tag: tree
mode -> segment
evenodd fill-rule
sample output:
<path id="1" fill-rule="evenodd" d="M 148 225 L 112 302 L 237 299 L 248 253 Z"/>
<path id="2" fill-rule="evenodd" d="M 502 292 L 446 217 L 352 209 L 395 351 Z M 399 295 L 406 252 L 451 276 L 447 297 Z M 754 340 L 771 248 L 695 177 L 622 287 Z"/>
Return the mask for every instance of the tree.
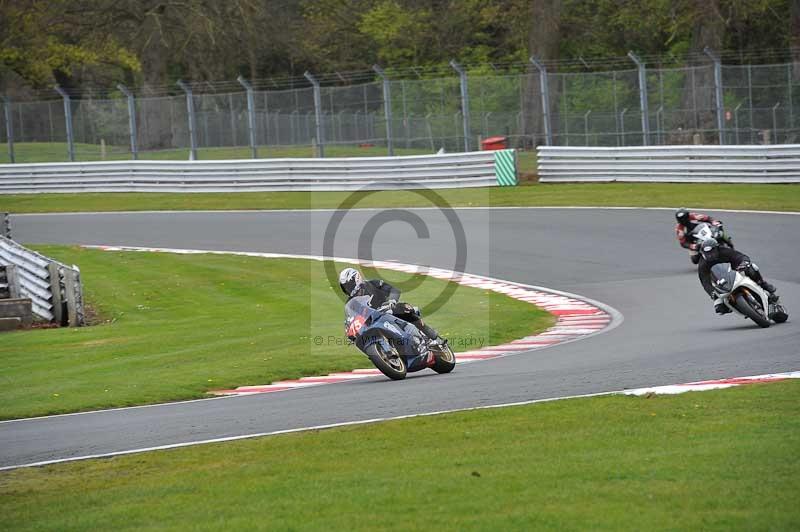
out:
<path id="1" fill-rule="evenodd" d="M 530 4 L 530 11 L 526 13 L 520 13 L 523 19 L 530 21 L 527 37 L 529 55 L 545 61 L 554 61 L 559 60 L 562 34 L 562 0 L 533 0 Z M 524 133 L 543 139 L 544 135 L 544 126 L 542 122 L 543 110 L 540 89 L 539 74 L 528 77 L 528 89 L 526 93 L 524 115 L 526 117 Z M 549 112 L 552 114 L 557 107 L 559 87 L 554 84 L 550 84 L 550 91 L 551 95 Z M 552 120 L 553 127 L 557 126 L 557 121 Z"/>
<path id="2" fill-rule="evenodd" d="M 116 81 L 174 88 L 175 79 L 208 80 L 233 80 L 239 72 L 251 77 L 299 75 L 306 67 L 316 72 L 364 70 L 377 61 L 388 67 L 443 66 L 453 57 L 466 64 L 524 62 L 533 54 L 552 61 L 561 58 L 621 57 L 631 49 L 645 55 L 673 54 L 677 61 L 688 52 L 701 52 L 703 47 L 749 51 L 800 46 L 800 0 L 224 0 L 0 0 L 0 75 L 5 84 L 13 74 L 40 88 L 57 81 L 63 84 L 113 86 Z"/>
<path id="3" fill-rule="evenodd" d="M 14 73 L 35 87 L 44 87 L 56 81 L 66 85 L 78 68 L 90 66 L 101 66 L 138 71 L 141 67 L 139 60 L 131 50 L 122 45 L 117 37 L 97 28 L 87 13 L 91 13 L 94 2 L 77 3 L 66 0 L 0 0 L 0 65 L 2 69 Z M 9 79 L 0 72 L 3 81 Z"/>
<path id="4" fill-rule="evenodd" d="M 359 32 L 371 40 L 375 45 L 376 49 L 375 53 L 379 62 L 395 66 L 418 65 L 426 60 L 427 40 L 430 33 L 430 28 L 432 13 L 427 9 L 413 10 L 404 8 L 395 0 L 383 0 L 376 5 L 362 16 L 357 26 Z"/>
<path id="5" fill-rule="evenodd" d="M 360 15 L 370 11 L 374 4 L 374 0 L 305 0 L 302 5 L 302 11 L 304 32 L 301 42 L 305 56 L 313 69 L 319 72 L 344 71 L 363 69 L 376 61 L 377 57 L 368 37 L 359 31 L 357 27 Z"/>

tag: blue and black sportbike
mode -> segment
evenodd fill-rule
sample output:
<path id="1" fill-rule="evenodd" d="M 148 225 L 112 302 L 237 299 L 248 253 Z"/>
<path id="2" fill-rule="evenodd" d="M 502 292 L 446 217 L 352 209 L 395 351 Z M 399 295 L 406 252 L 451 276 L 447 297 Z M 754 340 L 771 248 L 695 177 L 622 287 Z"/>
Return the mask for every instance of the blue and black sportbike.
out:
<path id="1" fill-rule="evenodd" d="M 370 296 L 358 296 L 351 299 L 345 306 L 345 329 L 348 337 L 372 362 L 384 375 L 394 380 L 403 380 L 408 372 L 414 372 L 429 368 L 439 373 L 450 373 L 456 365 L 455 356 L 447 342 L 432 343 L 430 339 L 414 325 L 397 317 L 369 306 Z"/>

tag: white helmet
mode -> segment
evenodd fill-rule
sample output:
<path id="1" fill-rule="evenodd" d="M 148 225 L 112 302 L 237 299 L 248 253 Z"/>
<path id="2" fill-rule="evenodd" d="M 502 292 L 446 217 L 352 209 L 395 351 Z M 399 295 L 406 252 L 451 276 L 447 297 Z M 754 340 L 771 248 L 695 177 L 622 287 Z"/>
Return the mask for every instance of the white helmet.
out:
<path id="1" fill-rule="evenodd" d="M 363 279 L 359 271 L 353 268 L 346 268 L 340 272 L 339 279 L 339 283 L 342 290 L 349 297 L 353 297 L 363 282 Z"/>

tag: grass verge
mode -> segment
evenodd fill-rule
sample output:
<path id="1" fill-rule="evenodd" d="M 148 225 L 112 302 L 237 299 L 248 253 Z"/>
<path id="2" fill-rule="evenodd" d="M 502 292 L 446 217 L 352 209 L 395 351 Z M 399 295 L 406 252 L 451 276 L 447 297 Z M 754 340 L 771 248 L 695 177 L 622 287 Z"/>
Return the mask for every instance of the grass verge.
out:
<path id="1" fill-rule="evenodd" d="M 67 144 L 55 142 L 28 142 L 15 144 L 15 163 L 68 162 Z M 107 146 L 105 156 L 103 156 L 100 145 L 80 143 L 75 143 L 75 162 L 131 160 L 131 154 L 127 146 Z M 331 145 L 325 147 L 325 156 L 330 157 L 348 157 L 387 156 L 387 148 L 378 146 Z M 258 146 L 258 154 L 259 158 L 307 158 L 315 156 L 311 144 L 297 146 Z M 198 160 L 247 159 L 253 157 L 249 147 L 215 147 L 198 149 Z M 189 160 L 190 150 L 186 148 L 154 151 L 143 151 L 138 154 L 140 160 Z M 396 148 L 395 155 L 412 155 L 432 153 L 436 150 Z M 0 164 L 11 163 L 7 151 L 0 149 Z"/>
<path id="2" fill-rule="evenodd" d="M 208 530 L 243 528 L 333 530 L 427 529 L 528 530 L 532 529 L 663 530 L 797 529 L 800 525 L 800 461 L 796 452 L 800 444 L 800 382 L 788 382 L 649 398 L 603 397 L 453 414 L 181 449 L 0 473 L 1 528 L 10 530 L 67 529 L 137 529 L 144 528 Z"/>
<path id="3" fill-rule="evenodd" d="M 535 184 L 511 187 L 441 190 L 437 192 L 453 207 L 486 206 L 605 206 L 666 207 L 693 206 L 706 208 L 787 211 L 800 211 L 800 185 L 732 184 L 644 184 L 609 183 L 605 184 Z M 138 193 L 31 194 L 23 195 L 0 195 L 0 210 L 19 213 L 48 212 L 166 210 L 238 210 L 336 208 L 354 193 L 346 192 L 270 192 L 266 193 L 208 193 L 186 194 Z M 430 206 L 429 201 L 413 191 L 384 191 L 373 193 L 355 193 L 356 197 L 363 198 L 356 207 L 401 207 Z"/>
<path id="4" fill-rule="evenodd" d="M 99 325 L 77 329 L 63 328 L 4 333 L 0 347 L 3 370 L 0 374 L 0 415 L 3 419 L 203 397 L 206 391 L 371 366 L 368 359 L 353 347 L 336 342 L 342 339 L 343 305 L 325 278 L 322 263 L 315 261 L 205 255 L 188 256 L 148 253 L 118 253 L 59 246 L 36 246 L 42 253 L 81 267 L 86 299 L 98 314 Z M 458 286 L 447 304 L 428 319 L 431 324 L 449 338 L 456 352 L 477 347 L 469 342 L 499 343 L 547 328 L 555 321 L 551 315 L 531 305 L 499 294 Z M 426 277 L 419 287 L 403 295 L 406 300 L 424 307 L 446 287 L 445 282 Z M 391 282 L 409 279 L 403 273 L 385 271 L 381 276 Z M 316 336 L 322 337 L 322 346 L 313 341 Z"/>

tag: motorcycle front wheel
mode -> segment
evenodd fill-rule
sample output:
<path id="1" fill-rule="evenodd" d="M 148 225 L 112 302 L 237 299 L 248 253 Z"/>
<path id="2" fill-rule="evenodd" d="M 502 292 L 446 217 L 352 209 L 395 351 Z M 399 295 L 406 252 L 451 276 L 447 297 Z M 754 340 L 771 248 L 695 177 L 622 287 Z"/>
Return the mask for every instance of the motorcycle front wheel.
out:
<path id="1" fill-rule="evenodd" d="M 393 346 L 387 353 L 379 341 L 366 348 L 366 354 L 377 369 L 392 380 L 401 380 L 405 379 L 407 372 L 405 361 Z"/>
<path id="2" fill-rule="evenodd" d="M 762 328 L 768 328 L 770 325 L 770 320 L 753 306 L 748 299 L 745 294 L 740 294 L 736 296 L 736 306 L 739 310 Z"/>
<path id="3" fill-rule="evenodd" d="M 448 344 L 432 349 L 435 361 L 431 368 L 438 373 L 442 374 L 451 372 L 455 368 L 456 362 L 455 356 L 452 350 Z"/>

